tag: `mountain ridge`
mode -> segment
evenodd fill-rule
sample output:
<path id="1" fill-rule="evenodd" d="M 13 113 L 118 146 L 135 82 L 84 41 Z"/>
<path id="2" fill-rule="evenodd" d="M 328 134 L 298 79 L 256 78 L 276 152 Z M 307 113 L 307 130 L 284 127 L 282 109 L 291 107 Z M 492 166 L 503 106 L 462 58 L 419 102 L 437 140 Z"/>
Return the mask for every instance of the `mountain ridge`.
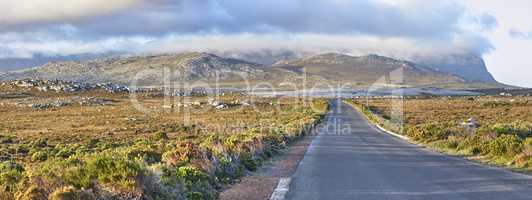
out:
<path id="1" fill-rule="evenodd" d="M 493 76 L 488 70 L 485 62 L 482 57 L 478 56 L 474 54 L 448 54 L 450 55 L 428 56 L 420 56 L 412 58 L 415 62 L 428 68 L 456 75 L 461 77 L 470 82 L 476 82 L 497 83 L 496 79 Z"/>
<path id="2" fill-rule="evenodd" d="M 292 59 L 280 60 L 271 65 L 260 64 L 233 58 L 221 57 L 213 53 L 197 52 L 187 52 L 185 53 L 171 53 L 154 55 L 100 58 L 82 61 L 64 61 L 60 62 L 54 61 L 32 68 L 0 73 L 0 80 L 31 78 L 56 79 L 96 83 L 101 82 L 112 82 L 120 84 L 130 84 L 134 80 L 143 85 L 160 85 L 164 79 L 164 69 L 178 76 L 170 78 L 170 81 L 203 81 L 209 83 L 233 83 L 241 86 L 245 81 L 277 83 L 282 82 L 299 81 L 304 74 L 314 83 L 355 83 L 355 85 L 368 85 L 382 80 L 390 82 L 389 74 L 395 70 L 402 69 L 404 75 L 403 85 L 466 84 L 468 81 L 458 76 L 409 61 L 372 54 L 361 56 L 354 56 L 338 53 L 325 53 Z M 142 77 L 138 78 L 139 72 Z"/>
<path id="3" fill-rule="evenodd" d="M 422 85 L 438 83 L 447 83 L 456 82 L 460 83 L 465 82 L 463 79 L 447 73 L 438 72 L 431 69 L 419 66 L 414 63 L 408 61 L 400 60 L 374 54 L 362 56 L 353 56 L 337 53 L 325 53 L 302 58 L 276 62 L 273 66 L 288 69 L 295 71 L 303 69 L 308 73 L 325 77 L 329 79 L 335 79 L 339 81 L 353 81 L 361 83 L 373 83 L 378 81 L 382 78 L 390 78 L 390 73 L 401 73 L 405 77 L 395 77 L 397 83 L 403 81 L 409 85 Z"/>

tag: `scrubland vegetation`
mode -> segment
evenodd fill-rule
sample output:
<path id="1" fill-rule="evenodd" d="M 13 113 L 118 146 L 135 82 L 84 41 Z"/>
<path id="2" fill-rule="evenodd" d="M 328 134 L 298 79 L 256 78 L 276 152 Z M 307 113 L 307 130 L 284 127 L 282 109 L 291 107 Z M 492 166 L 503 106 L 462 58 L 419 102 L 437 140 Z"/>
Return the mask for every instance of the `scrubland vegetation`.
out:
<path id="1" fill-rule="evenodd" d="M 371 121 L 397 133 L 407 136 L 414 141 L 443 152 L 455 155 L 465 156 L 478 161 L 505 167 L 520 171 L 532 172 L 532 98 L 528 97 L 439 97 L 441 98 L 417 99 L 403 99 L 403 115 L 394 114 L 392 107 L 392 100 L 388 99 L 356 100 L 347 101 L 363 112 Z M 473 117 L 477 122 L 475 127 L 469 127 L 465 121 Z M 402 101 L 398 98 L 393 101 Z"/>
<path id="2" fill-rule="evenodd" d="M 228 184 L 235 182 L 248 171 L 256 170 L 262 162 L 278 152 L 321 118 L 327 107 L 326 101 L 314 99 L 311 103 L 295 99 L 274 99 L 258 98 L 254 99 L 255 106 L 230 106 L 224 109 L 210 109 L 196 104 L 187 121 L 184 109 L 177 106 L 163 110 L 163 97 L 139 97 L 139 103 L 152 112 L 144 114 L 133 107 L 127 94 L 110 94 L 97 92 L 55 95 L 31 92 L 21 96 L 0 98 L 0 199 L 38 200 L 43 199 L 63 200 L 70 199 L 215 199 L 219 190 Z M 45 100 L 58 97 L 69 98 L 73 96 L 96 96 L 112 101 L 112 105 L 94 106 L 72 105 L 62 107 L 36 110 L 26 106 L 17 106 L 24 101 Z M 224 96 L 220 101 L 227 102 L 242 101 L 243 96 Z M 206 101 L 206 97 L 196 97 L 191 101 Z"/>

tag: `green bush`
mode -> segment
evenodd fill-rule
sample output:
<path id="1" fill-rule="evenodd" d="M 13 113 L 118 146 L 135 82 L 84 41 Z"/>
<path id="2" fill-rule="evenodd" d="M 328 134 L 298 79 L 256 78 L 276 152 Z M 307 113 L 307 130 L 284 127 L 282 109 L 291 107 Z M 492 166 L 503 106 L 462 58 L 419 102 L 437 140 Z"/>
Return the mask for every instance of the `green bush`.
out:
<path id="1" fill-rule="evenodd" d="M 162 131 L 158 131 L 160 132 L 156 132 L 154 136 L 154 139 L 158 141 L 161 140 L 168 140 L 169 138 L 166 132 Z"/>
<path id="2" fill-rule="evenodd" d="M 523 143 L 525 145 L 532 145 L 532 137 L 528 137 L 530 138 L 526 138 Z"/>
<path id="3" fill-rule="evenodd" d="M 34 148 L 44 148 L 48 146 L 48 139 L 46 138 L 39 138 L 39 139 L 30 143 L 30 146 Z"/>
<path id="4" fill-rule="evenodd" d="M 216 199 L 216 191 L 213 187 L 213 184 L 210 179 L 209 175 L 194 167 L 190 166 L 183 166 L 173 170 L 167 169 L 163 171 L 163 175 L 162 179 L 163 183 L 168 184 L 175 185 L 179 183 L 180 185 L 184 186 L 185 190 L 184 196 L 188 199 L 196 199 L 200 200 L 207 199 Z"/>
<path id="5" fill-rule="evenodd" d="M 73 166 L 75 167 L 66 168 L 62 174 L 62 177 L 66 183 L 75 187 L 79 189 L 82 188 L 88 188 L 92 185 L 93 181 L 93 178 L 89 173 L 86 168 L 85 168 L 81 166 Z"/>
<path id="6" fill-rule="evenodd" d="M 14 142 L 13 138 L 12 136 L 8 136 L 0 135 L 0 144 L 10 144 Z"/>
<path id="7" fill-rule="evenodd" d="M 15 198 L 18 200 L 47 200 L 48 193 L 43 187 L 35 186 L 37 185 L 32 185 L 24 192 L 20 194 Z"/>
<path id="8" fill-rule="evenodd" d="M 124 188 L 132 188 L 136 186 L 136 180 L 141 173 L 142 172 L 141 165 L 135 161 L 129 160 L 125 156 L 117 155 L 117 153 L 110 152 L 108 153 L 104 153 L 93 155 L 86 159 L 86 169 L 80 169 L 79 172 L 81 177 L 96 178 L 102 184 L 108 184 L 112 186 L 118 186 Z"/>
<path id="9" fill-rule="evenodd" d="M 515 121 L 517 122 L 509 123 L 501 123 L 495 124 L 490 127 L 490 129 L 498 135 L 516 135 L 523 139 L 532 136 L 532 124 L 528 123 L 529 122 Z"/>
<path id="10" fill-rule="evenodd" d="M 64 147 L 56 147 L 56 150 L 55 157 L 63 158 L 67 158 L 74 154 L 75 154 L 75 149 L 71 147 L 66 146 Z"/>
<path id="11" fill-rule="evenodd" d="M 443 140 L 452 135 L 454 135 L 452 131 L 443 127 L 448 127 L 441 124 L 431 123 L 426 123 L 428 124 L 424 124 L 412 127 L 406 129 L 407 133 L 407 135 L 415 140 L 426 142 L 430 142 L 439 140 Z"/>
<path id="12" fill-rule="evenodd" d="M 495 156 L 514 156 L 521 152 L 522 148 L 522 143 L 518 136 L 514 135 L 502 135 L 486 144 L 483 150 L 484 153 L 489 154 Z"/>
<path id="13" fill-rule="evenodd" d="M 491 127 L 493 131 L 499 135 L 506 134 L 515 134 L 516 130 L 509 124 L 496 124 Z"/>
<path id="14" fill-rule="evenodd" d="M 233 162 L 231 162 L 229 158 L 225 157 L 222 157 L 218 159 L 218 165 L 216 170 L 215 171 L 215 175 L 218 180 L 222 183 L 229 184 L 227 183 L 232 183 L 236 178 L 244 175 L 245 169 L 244 167 L 237 163 Z"/>
<path id="15" fill-rule="evenodd" d="M 530 137 L 526 139 L 523 143 L 523 153 L 524 153 L 528 156 L 532 156 L 532 137 Z"/>
<path id="16" fill-rule="evenodd" d="M 61 188 L 55 191 L 50 195 L 49 199 L 52 200 L 95 200 L 96 198 L 91 192 L 83 190 L 76 190 L 75 188 L 71 187 L 64 187 L 66 188 Z"/>
<path id="17" fill-rule="evenodd" d="M 510 104 L 511 103 L 500 101 L 490 101 L 482 103 L 482 106 L 486 107 L 490 107 L 492 108 L 500 106 L 509 106 Z"/>
<path id="18" fill-rule="evenodd" d="M 30 148 L 29 146 L 25 144 L 20 144 L 22 145 L 17 145 L 19 146 L 15 147 L 16 151 L 19 155 L 26 155 L 30 152 Z"/>
<path id="19" fill-rule="evenodd" d="M 45 151 L 37 151 L 33 153 L 31 157 L 31 160 L 34 162 L 46 161 L 48 158 L 48 153 Z"/>
<path id="20" fill-rule="evenodd" d="M 94 139 L 90 139 L 87 143 L 87 148 L 90 149 L 96 148 L 100 142 L 100 140 L 96 138 L 92 138 Z"/>
<path id="21" fill-rule="evenodd" d="M 241 155 L 241 163 L 247 170 L 252 171 L 256 171 L 260 163 L 258 160 L 253 159 L 252 155 L 248 153 L 244 153 L 246 154 Z"/>
<path id="22" fill-rule="evenodd" d="M 127 153 L 127 157 L 131 160 L 139 159 L 149 164 L 152 164 L 157 163 L 161 161 L 162 157 L 161 153 L 151 149 L 139 147 L 135 148 L 133 148 L 129 151 Z"/>
<path id="23" fill-rule="evenodd" d="M 460 150 L 465 150 L 471 154 L 476 155 L 480 154 L 482 153 L 482 149 L 484 145 L 484 140 L 483 140 L 481 135 L 475 134 L 477 135 L 468 136 L 464 137 L 464 138 L 459 144 L 457 148 Z"/>
<path id="24" fill-rule="evenodd" d="M 459 144 L 460 143 L 456 140 L 447 140 L 446 147 L 450 149 L 457 149 Z"/>
<path id="25" fill-rule="evenodd" d="M 5 161 L 0 163 L 0 186 L 4 191 L 8 191 L 12 192 L 16 189 L 16 184 L 20 181 L 23 176 L 24 168 L 20 165 L 16 163 L 9 161 Z"/>

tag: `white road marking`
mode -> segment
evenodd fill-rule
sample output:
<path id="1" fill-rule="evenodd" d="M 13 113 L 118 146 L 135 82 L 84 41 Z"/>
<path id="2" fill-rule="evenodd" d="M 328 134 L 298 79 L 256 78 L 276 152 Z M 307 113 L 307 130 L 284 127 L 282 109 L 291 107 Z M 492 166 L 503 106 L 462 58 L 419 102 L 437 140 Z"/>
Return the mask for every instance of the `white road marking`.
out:
<path id="1" fill-rule="evenodd" d="M 291 181 L 291 178 L 281 178 L 277 186 L 277 187 L 272 194 L 270 198 L 270 200 L 284 200 L 286 195 L 289 190 L 289 186 Z"/>
<path id="2" fill-rule="evenodd" d="M 377 124 L 371 123 L 375 126 L 382 131 L 393 136 L 400 138 L 404 140 L 409 141 L 409 138 L 405 136 L 395 133 L 386 129 L 382 127 Z"/>

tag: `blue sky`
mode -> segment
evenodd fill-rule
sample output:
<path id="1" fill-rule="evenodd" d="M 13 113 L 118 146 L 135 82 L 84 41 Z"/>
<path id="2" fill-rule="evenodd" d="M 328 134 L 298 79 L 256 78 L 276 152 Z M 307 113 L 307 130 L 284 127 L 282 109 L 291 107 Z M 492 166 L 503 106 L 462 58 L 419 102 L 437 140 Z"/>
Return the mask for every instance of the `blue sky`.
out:
<path id="1" fill-rule="evenodd" d="M 481 55 L 486 59 L 489 69 L 500 82 L 532 87 L 532 60 L 528 58 L 532 47 L 532 15 L 529 11 L 532 3 L 526 0 L 501 1 L 495 0 L 282 0 L 91 0 L 2 0 L 0 4 L 0 12 L 4 15 L 0 19 L 0 58 L 30 58 L 35 55 L 61 56 L 88 53 L 120 52 L 136 54 L 145 54 L 190 51 L 228 51 L 289 50 L 313 53 L 328 51 L 339 51 L 352 54 L 362 54 L 375 53 L 407 59 L 418 55 L 441 55 L 457 53 L 470 53 Z"/>

